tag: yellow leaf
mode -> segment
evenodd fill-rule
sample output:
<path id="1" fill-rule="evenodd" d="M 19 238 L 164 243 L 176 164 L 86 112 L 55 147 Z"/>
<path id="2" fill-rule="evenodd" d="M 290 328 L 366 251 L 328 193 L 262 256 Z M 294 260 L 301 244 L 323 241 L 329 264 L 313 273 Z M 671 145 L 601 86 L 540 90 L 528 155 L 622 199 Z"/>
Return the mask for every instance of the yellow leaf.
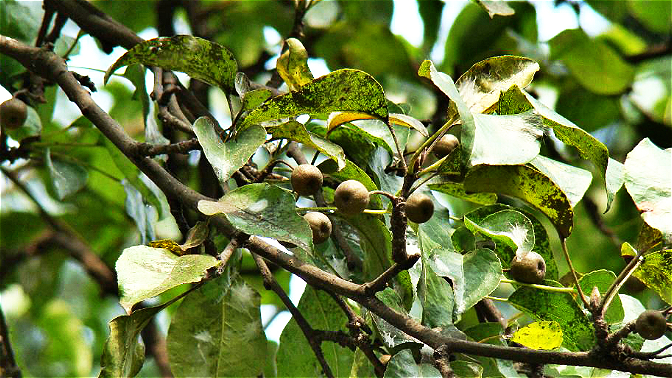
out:
<path id="1" fill-rule="evenodd" d="M 516 331 L 511 340 L 532 349 L 539 349 L 550 350 L 561 346 L 563 339 L 563 335 L 561 327 L 556 321 L 541 321 L 539 322 L 532 323 Z"/>

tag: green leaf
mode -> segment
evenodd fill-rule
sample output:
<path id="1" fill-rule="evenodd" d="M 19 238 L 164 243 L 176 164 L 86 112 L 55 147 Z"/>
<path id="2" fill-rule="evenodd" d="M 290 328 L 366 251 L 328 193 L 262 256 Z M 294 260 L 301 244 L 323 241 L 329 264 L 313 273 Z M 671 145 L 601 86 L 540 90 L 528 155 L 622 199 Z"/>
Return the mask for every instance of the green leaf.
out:
<path id="1" fill-rule="evenodd" d="M 577 126 L 573 123 L 540 102 L 528 93 L 522 90 L 518 86 L 514 86 L 501 95 L 499 111 L 503 112 L 506 114 L 526 111 L 532 108 L 542 116 L 544 124 L 552 127 L 556 137 L 566 144 L 576 148 L 582 158 L 590 161 L 597 168 L 598 172 L 603 179 L 605 178 L 609 161 L 609 153 L 607 147 L 591 135 Z M 615 192 L 610 190 L 612 186 L 604 188 L 607 190 L 607 210 L 609 209 L 613 200 Z"/>
<path id="2" fill-rule="evenodd" d="M 127 214 L 133 219 L 140 234 L 142 243 L 146 244 L 155 239 L 155 226 L 158 220 L 158 215 L 156 210 L 154 207 L 146 205 L 142 195 L 136 188 L 127 181 L 123 179 L 122 184 L 126 195 L 125 202 L 125 209 Z"/>
<path id="3" fill-rule="evenodd" d="M 428 261 L 431 268 L 437 275 L 451 279 L 455 303 L 454 312 L 458 315 L 463 313 L 474 305 L 484 297 L 490 294 L 498 287 L 502 272 L 501 264 L 494 252 L 488 249 L 478 249 L 462 255 L 445 248 L 438 244 L 421 231 L 419 235 L 420 245 L 423 254 Z"/>
<path id="4" fill-rule="evenodd" d="M 129 313 L 134 305 L 143 300 L 151 298 L 181 284 L 197 282 L 204 278 L 207 270 L 217 265 L 218 261 L 214 257 L 207 255 L 192 255 L 176 256 L 167 250 L 143 246 L 135 246 L 124 249 L 115 266 L 122 295 L 120 301 L 123 308 Z"/>
<path id="5" fill-rule="evenodd" d="M 604 296 L 612 284 L 616 280 L 616 276 L 612 271 L 600 270 L 593 271 L 582 276 L 579 281 L 582 291 L 588 295 L 592 294 L 593 287 L 597 287 L 601 296 Z M 608 309 L 605 315 L 605 320 L 610 324 L 618 323 L 622 321 L 624 316 L 623 307 L 619 297 L 615 296 Z"/>
<path id="6" fill-rule="evenodd" d="M 45 162 L 48 169 L 52 184 L 59 199 L 62 200 L 70 195 L 74 194 L 85 186 L 88 178 L 88 172 L 85 168 L 78 164 L 57 159 L 52 159 L 50 149 L 47 148 L 45 152 Z"/>
<path id="7" fill-rule="evenodd" d="M 561 237 L 565 238 L 571 234 L 573 223 L 573 212 L 572 207 L 567 197 L 561 189 L 546 176 L 535 169 L 524 166 L 496 166 L 480 165 L 472 169 L 467 175 L 464 182 L 465 190 L 473 192 L 496 192 L 519 198 L 526 201 L 546 215 L 554 225 Z"/>
<path id="8" fill-rule="evenodd" d="M 553 181 L 566 195 L 572 207 L 575 207 L 578 202 L 582 199 L 592 180 L 592 174 L 588 171 L 539 155 L 529 163 Z"/>
<path id="9" fill-rule="evenodd" d="M 88 376 L 91 372 L 93 357 L 89 341 L 86 337 L 86 330 L 84 322 L 74 312 L 71 306 L 63 298 L 53 298 L 42 310 L 37 324 L 40 328 L 42 339 L 46 336 L 45 345 L 41 351 L 42 355 L 54 363 L 63 364 L 62 371 L 64 375 L 81 376 Z"/>
<path id="10" fill-rule="evenodd" d="M 206 215 L 223 214 L 231 224 L 239 230 L 248 234 L 274 238 L 278 240 L 294 243 L 307 251 L 312 251 L 312 232 L 307 222 L 296 213 L 294 197 L 290 192 L 273 185 L 265 183 L 257 183 L 240 187 L 226 194 L 218 201 L 201 200 L 198 204 L 199 211 Z"/>
<path id="11" fill-rule="evenodd" d="M 155 145 L 163 145 L 171 143 L 168 139 L 161 134 L 153 111 L 155 109 L 154 105 L 150 100 L 146 87 L 145 78 L 146 69 L 139 65 L 131 65 L 124 73 L 124 77 L 125 77 L 132 82 L 136 89 L 133 94 L 133 99 L 140 101 L 142 105 L 142 112 L 145 129 L 145 142 Z"/>
<path id="12" fill-rule="evenodd" d="M 385 378 L 405 378 L 409 377 L 426 378 L 441 378 L 441 373 L 432 364 L 424 363 L 417 364 L 411 351 L 407 349 L 403 349 L 394 355 L 390 360 L 387 365 L 384 375 Z"/>
<path id="13" fill-rule="evenodd" d="M 232 53 L 224 47 L 216 43 L 197 37 L 186 35 L 178 35 L 171 37 L 161 37 L 141 42 L 128 51 L 113 64 L 107 71 L 104 78 L 104 84 L 108 80 L 111 74 L 121 67 L 137 63 L 161 67 L 165 69 L 187 73 L 191 77 L 213 85 L 218 86 L 227 93 L 232 93 L 235 89 L 234 82 L 236 73 L 238 69 L 236 61 Z"/>
<path id="14" fill-rule="evenodd" d="M 535 238 L 533 226 L 530 220 L 523 214 L 515 210 L 502 210 L 489 215 L 476 223 L 469 219 L 469 214 L 465 214 L 464 221 L 465 226 L 474 233 L 480 233 L 491 239 L 497 243 L 503 243 L 513 250 L 517 254 L 523 254 L 531 251 L 535 244 Z"/>
<path id="15" fill-rule="evenodd" d="M 260 146 L 265 142 L 266 136 L 266 132 L 262 127 L 256 126 L 250 127 L 243 131 L 239 131 L 233 139 L 223 142 L 215 129 L 215 125 L 211 119 L 207 117 L 201 117 L 195 121 L 193 128 L 207 158 L 221 184 L 226 183 L 233 173 L 243 166 Z"/>
<path id="16" fill-rule="evenodd" d="M 650 253 L 644 255 L 644 261 L 640 267 L 632 274 L 639 279 L 652 289 L 667 303 L 672 305 L 672 249 L 667 249 L 662 251 Z"/>
<path id="17" fill-rule="evenodd" d="M 556 321 L 564 332 L 563 346 L 573 351 L 586 351 L 591 349 L 595 343 L 595 338 L 592 324 L 570 293 L 562 292 L 554 292 L 536 289 L 529 287 L 521 287 L 509 296 L 509 303 L 518 309 L 538 320 Z M 544 285 L 562 287 L 559 283 L 553 281 L 545 280 Z"/>
<path id="18" fill-rule="evenodd" d="M 428 185 L 429 189 L 450 195 L 454 197 L 463 199 L 481 205 L 487 205 L 494 204 L 497 200 L 496 194 L 492 193 L 468 193 L 465 191 L 463 183 L 451 182 L 444 182 L 442 183 L 433 183 Z"/>
<path id="19" fill-rule="evenodd" d="M 529 324 L 517 330 L 513 335 L 511 341 L 516 342 L 532 349 L 536 349 L 549 350 L 557 348 L 561 346 L 563 341 L 563 333 L 562 329 L 558 323 L 554 321 L 541 321 Z"/>
<path id="20" fill-rule="evenodd" d="M 643 23 L 648 29 L 661 34 L 670 33 L 672 22 L 670 15 L 672 13 L 671 4 L 665 1 L 657 2 L 659 1 L 649 3 L 645 2 L 632 1 L 627 3 L 630 13 Z"/>
<path id="21" fill-rule="evenodd" d="M 288 48 L 277 60 L 276 67 L 278 72 L 288 86 L 290 90 L 294 91 L 313 80 L 313 76 L 307 64 L 308 58 L 308 53 L 300 40 L 293 38 L 288 38 L 285 42 Z"/>
<path id="22" fill-rule="evenodd" d="M 209 233 L 208 222 L 206 221 L 197 221 L 195 225 L 190 229 L 185 237 L 185 242 L 178 246 L 182 249 L 185 250 L 196 247 L 202 244 L 206 239 Z"/>
<path id="23" fill-rule="evenodd" d="M 453 310 L 454 302 L 453 291 L 449 283 L 444 279 L 436 274 L 426 262 L 424 258 L 423 259 L 421 274 L 417 287 L 418 298 L 422 307 L 422 324 L 430 328 L 441 327 L 445 327 L 453 324 Z"/>
<path id="24" fill-rule="evenodd" d="M 316 150 L 328 156 L 338 164 L 338 170 L 343 169 L 346 165 L 345 158 L 345 154 L 342 148 L 338 145 L 313 133 L 308 132 L 303 124 L 293 120 L 269 129 L 274 139 L 278 139 L 283 138 L 299 142 Z"/>
<path id="25" fill-rule="evenodd" d="M 568 29 L 553 37 L 549 42 L 551 50 L 551 59 L 559 59 L 564 63 L 577 81 L 585 88 L 597 94 L 612 95 L 623 93 L 630 85 L 634 77 L 634 68 L 622 59 L 613 49 L 603 42 L 589 37 L 580 29 Z"/>
<path id="26" fill-rule="evenodd" d="M 243 120 L 239 126 L 241 130 L 255 124 L 259 124 L 269 121 L 298 116 L 302 114 L 322 114 L 337 111 L 349 111 L 367 113 L 387 122 L 388 118 L 387 105 L 382 86 L 370 75 L 362 71 L 350 69 L 341 69 L 316 79 L 295 91 L 268 100 L 252 111 Z"/>
<path id="27" fill-rule="evenodd" d="M 308 343 L 295 320 L 291 319 L 280 336 L 280 346 L 277 354 L 278 372 L 278 377 L 286 377 L 291 376 L 316 377 L 323 376 L 322 369 Z M 315 329 L 347 332 L 345 326 L 347 319 L 340 307 L 326 292 L 317 290 L 307 286 L 297 307 L 311 327 Z M 350 372 L 353 361 L 353 352 L 332 342 L 326 342 L 321 344 L 325 358 L 335 376 L 347 376 Z"/>
<path id="28" fill-rule="evenodd" d="M 646 223 L 652 227 L 661 231 L 664 239 L 668 243 L 672 243 L 672 185 L 672 148 L 662 150 L 652 143 L 649 139 L 645 138 L 628 154 L 625 163 L 625 186 Z"/>
<path id="29" fill-rule="evenodd" d="M 204 376 L 217 377 L 240 376 L 257 376 L 264 370 L 264 362 L 268 359 L 267 342 L 262 326 L 260 312 L 260 295 L 244 282 L 240 276 L 233 278 L 222 276 L 208 283 L 186 297 L 173 316 L 166 340 L 171 369 L 176 376 Z"/>
<path id="30" fill-rule="evenodd" d="M 175 297 L 174 299 L 158 306 L 143 308 L 133 312 L 132 314 L 119 316 L 109 322 L 110 332 L 104 347 L 101 358 L 101 370 L 98 378 L 109 377 L 135 377 L 143 366 L 145 354 L 145 349 L 143 344 L 139 342 L 140 333 L 150 321 L 153 316 L 181 297 Z"/>
<path id="31" fill-rule="evenodd" d="M 503 337 L 504 330 L 500 324 L 496 322 L 487 322 L 478 324 L 469 328 L 464 331 L 467 336 L 479 343 L 503 346 L 508 346 Z M 471 356 L 478 361 L 483 368 L 483 377 L 501 377 L 505 378 L 518 377 L 525 377 L 518 373 L 515 369 L 512 361 L 478 356 Z"/>
<path id="32" fill-rule="evenodd" d="M 457 80 L 455 84 L 461 96 L 472 113 L 484 113 L 493 107 L 498 102 L 501 92 L 504 92 L 514 85 L 524 88 L 531 83 L 535 74 L 540 68 L 538 63 L 531 59 L 517 56 L 499 56 L 486 59 L 475 64 Z M 486 3 L 496 3 L 494 0 Z"/>
<path id="33" fill-rule="evenodd" d="M 489 13 L 490 18 L 494 18 L 495 15 L 504 16 L 511 16 L 515 14 L 515 10 L 509 6 L 506 2 L 497 0 L 493 1 L 485 0 L 476 0 L 476 3 Z"/>

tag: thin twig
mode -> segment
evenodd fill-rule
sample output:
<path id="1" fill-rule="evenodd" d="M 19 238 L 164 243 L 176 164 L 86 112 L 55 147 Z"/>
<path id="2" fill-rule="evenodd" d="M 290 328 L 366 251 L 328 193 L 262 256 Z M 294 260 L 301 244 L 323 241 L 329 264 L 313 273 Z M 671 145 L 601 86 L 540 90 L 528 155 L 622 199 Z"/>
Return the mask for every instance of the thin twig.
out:
<path id="1" fill-rule="evenodd" d="M 266 288 L 275 292 L 290 312 L 304 335 L 322 368 L 325 376 L 334 378 L 334 376 L 325 358 L 320 345 L 315 338 L 315 332 L 301 313 L 294 305 L 284 291 L 277 282 L 272 274 L 263 258 L 254 253 L 252 255 L 258 267 L 263 278 L 264 284 Z"/>
<path id="2" fill-rule="evenodd" d="M 643 251 L 638 251 L 636 256 L 632 259 L 620 273 L 616 279 L 608 289 L 604 296 L 604 298 L 598 309 L 597 313 L 603 316 L 606 312 L 610 304 L 613 299 L 618 293 L 620 289 L 634 272 L 643 262 Z"/>
<path id="3" fill-rule="evenodd" d="M 586 309 L 591 309 L 590 305 L 583 292 L 581 287 L 570 257 L 568 252 L 566 242 L 566 238 L 562 238 L 561 241 L 562 250 L 571 272 L 578 294 Z"/>
<path id="4" fill-rule="evenodd" d="M 364 290 L 368 295 L 373 295 L 377 292 L 384 290 L 388 283 L 402 271 L 409 269 L 417 262 L 420 257 L 419 253 L 410 256 L 404 261 L 400 263 L 395 263 L 372 281 L 365 284 L 363 284 Z"/>
<path id="5" fill-rule="evenodd" d="M 9 336 L 9 330 L 5 320 L 3 311 L 0 305 L 0 377 L 17 378 L 22 378 L 22 373 L 15 359 Z"/>

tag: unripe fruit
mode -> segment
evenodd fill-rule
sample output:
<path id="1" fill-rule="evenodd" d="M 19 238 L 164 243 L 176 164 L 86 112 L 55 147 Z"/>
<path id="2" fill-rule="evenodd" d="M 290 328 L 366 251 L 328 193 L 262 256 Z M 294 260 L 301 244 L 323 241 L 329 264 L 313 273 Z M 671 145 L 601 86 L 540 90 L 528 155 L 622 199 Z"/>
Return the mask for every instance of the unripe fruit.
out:
<path id="1" fill-rule="evenodd" d="M 434 210 L 434 205 L 430 197 L 425 194 L 417 193 L 410 196 L 406 201 L 405 212 L 408 219 L 409 220 L 416 223 L 423 223 L 428 221 L 432 217 Z"/>
<path id="2" fill-rule="evenodd" d="M 644 338 L 650 340 L 654 340 L 662 337 L 666 330 L 667 326 L 665 318 L 660 311 L 652 310 L 646 310 L 639 315 L 635 323 L 635 328 L 638 334 Z"/>
<path id="3" fill-rule="evenodd" d="M 0 125 L 5 128 L 10 129 L 16 129 L 22 126 L 25 122 L 27 118 L 27 105 L 21 100 L 17 98 L 12 98 L 0 104 Z"/>
<path id="4" fill-rule="evenodd" d="M 531 251 L 524 254 L 518 255 L 515 256 L 510 265 L 510 271 L 511 277 L 517 281 L 526 283 L 535 284 L 541 283 L 544 280 L 546 271 L 546 265 L 542 256 L 535 252 Z"/>
<path id="5" fill-rule="evenodd" d="M 302 164 L 293 169 L 290 180 L 293 188 L 300 196 L 307 196 L 315 194 L 322 186 L 323 182 L 323 176 L 320 170 L 316 167 L 310 164 Z"/>
<path id="6" fill-rule="evenodd" d="M 448 155 L 456 148 L 459 143 L 459 141 L 454 135 L 450 134 L 445 134 L 436 144 L 433 149 L 433 152 L 436 157 L 440 159 Z"/>
<path id="7" fill-rule="evenodd" d="M 369 200 L 369 192 L 363 184 L 355 180 L 348 180 L 343 182 L 339 185 L 334 193 L 334 202 L 339 211 L 347 215 L 354 215 L 362 212 L 367 207 Z"/>
<path id="8" fill-rule="evenodd" d="M 313 239 L 314 244 L 319 244 L 325 242 L 330 236 L 332 229 L 332 224 L 330 220 L 327 216 L 322 213 L 318 212 L 309 212 L 304 215 L 304 219 L 308 222 L 312 231 Z"/>

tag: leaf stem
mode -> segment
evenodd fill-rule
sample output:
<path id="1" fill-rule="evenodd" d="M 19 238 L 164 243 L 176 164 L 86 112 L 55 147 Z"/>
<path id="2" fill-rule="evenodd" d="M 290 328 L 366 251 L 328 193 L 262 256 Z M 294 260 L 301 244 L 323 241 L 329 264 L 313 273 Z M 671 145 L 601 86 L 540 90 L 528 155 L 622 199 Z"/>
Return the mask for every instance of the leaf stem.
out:
<path id="1" fill-rule="evenodd" d="M 566 238 L 561 238 L 561 242 L 563 253 L 570 269 L 578 294 L 586 309 L 591 309 L 591 307 L 583 292 L 581 287 L 579 283 L 578 277 L 571 261 L 568 251 L 566 243 Z"/>
<path id="2" fill-rule="evenodd" d="M 504 278 L 500 279 L 500 283 L 507 283 L 514 284 L 536 288 L 542 290 L 553 292 L 564 292 L 573 293 L 577 291 L 572 288 L 562 287 L 558 287 L 536 284 L 530 284 Z"/>
<path id="3" fill-rule="evenodd" d="M 496 301 L 504 302 L 508 302 L 508 298 L 504 298 L 488 296 L 485 296 L 484 298 Z"/>
<path id="4" fill-rule="evenodd" d="M 603 299 L 598 309 L 598 314 L 604 315 L 608 308 L 611 302 L 618 292 L 623 285 L 632 274 L 643 262 L 643 251 L 638 251 L 636 256 L 629 262 L 609 288 L 605 294 Z"/>
<path id="5" fill-rule="evenodd" d="M 407 172 L 411 174 L 414 173 L 414 169 L 415 163 L 422 153 L 425 148 L 429 146 L 438 138 L 447 132 L 453 125 L 456 119 L 456 115 L 454 115 L 435 133 L 426 140 L 414 153 L 409 160 Z"/>

